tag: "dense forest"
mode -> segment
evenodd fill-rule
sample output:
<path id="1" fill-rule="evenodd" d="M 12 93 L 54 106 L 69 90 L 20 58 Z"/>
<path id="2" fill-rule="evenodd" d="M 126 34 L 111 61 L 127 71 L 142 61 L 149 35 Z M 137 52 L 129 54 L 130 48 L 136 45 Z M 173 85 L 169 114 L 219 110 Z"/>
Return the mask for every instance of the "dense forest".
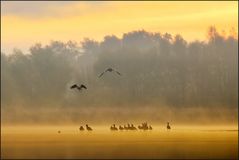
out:
<path id="1" fill-rule="evenodd" d="M 179 35 L 173 36 L 168 33 L 163 34 L 159 33 L 153 33 L 142 30 L 126 33 L 120 38 L 113 35 L 105 36 L 103 41 L 99 42 L 88 38 L 79 43 L 71 41 L 65 43 L 58 41 L 53 41 L 48 45 L 36 44 L 29 49 L 30 54 L 25 54 L 21 50 L 15 49 L 12 54 L 1 53 L 1 100 L 2 114 L 5 113 L 5 118 L 12 114 L 13 118 L 16 113 L 24 115 L 24 110 L 33 110 L 54 108 L 62 111 L 71 109 L 72 110 L 83 108 L 94 108 L 97 110 L 101 108 L 108 107 L 118 110 L 127 110 L 153 106 L 155 108 L 159 108 L 163 106 L 170 108 L 189 108 L 193 107 L 208 108 L 219 108 L 221 107 L 234 110 L 238 107 L 238 39 L 231 35 L 225 36 L 219 33 L 214 26 L 209 28 L 207 40 L 188 42 Z M 122 77 L 116 74 L 108 73 L 100 78 L 97 76 L 108 67 L 112 67 L 122 73 Z M 81 92 L 75 90 L 71 90 L 70 87 L 74 83 L 87 85 L 88 89 Z"/>

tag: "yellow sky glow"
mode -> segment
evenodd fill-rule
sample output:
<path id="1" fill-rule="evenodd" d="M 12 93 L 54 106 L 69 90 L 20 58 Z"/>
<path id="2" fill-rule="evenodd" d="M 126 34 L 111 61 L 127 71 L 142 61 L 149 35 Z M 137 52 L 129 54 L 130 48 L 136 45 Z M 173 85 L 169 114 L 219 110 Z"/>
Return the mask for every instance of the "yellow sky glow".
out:
<path id="1" fill-rule="evenodd" d="M 167 32 L 173 34 L 181 34 L 185 39 L 190 41 L 198 39 L 203 41 L 206 37 L 206 33 L 209 26 L 214 25 L 220 30 L 228 31 L 233 27 L 238 31 L 238 6 L 237 2 L 174 2 L 165 1 L 167 2 L 131 2 L 123 1 L 121 2 L 107 2 L 109 3 L 90 5 L 85 2 L 80 2 L 77 4 L 71 4 L 55 7 L 53 6 L 46 8 L 46 15 L 49 11 L 49 16 L 43 16 L 29 17 L 16 14 L 9 14 L 1 15 L 1 39 L 2 51 L 8 51 L 13 48 L 16 47 L 23 50 L 38 42 L 45 44 L 49 43 L 50 40 L 57 40 L 64 41 L 73 40 L 79 42 L 85 37 L 97 40 L 102 40 L 104 36 L 113 34 L 121 38 L 123 34 L 134 30 L 145 29 L 146 31 L 163 33 Z M 53 13 L 57 13 L 52 17 Z"/>

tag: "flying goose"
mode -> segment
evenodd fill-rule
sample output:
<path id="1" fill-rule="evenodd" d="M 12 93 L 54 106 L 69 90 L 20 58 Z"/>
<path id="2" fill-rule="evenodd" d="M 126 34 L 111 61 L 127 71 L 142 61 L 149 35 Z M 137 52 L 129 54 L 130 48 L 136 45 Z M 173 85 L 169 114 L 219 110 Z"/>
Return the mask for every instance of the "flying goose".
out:
<path id="1" fill-rule="evenodd" d="M 70 89 L 74 89 L 77 88 L 80 92 L 83 88 L 86 89 L 88 88 L 86 86 L 82 84 L 79 86 L 76 84 L 72 85 L 70 88 Z"/>
<path id="2" fill-rule="evenodd" d="M 107 69 L 99 75 L 99 79 L 102 75 L 103 76 L 104 73 L 109 72 L 114 72 L 118 74 L 119 75 L 121 75 L 121 73 L 111 68 L 109 68 Z"/>

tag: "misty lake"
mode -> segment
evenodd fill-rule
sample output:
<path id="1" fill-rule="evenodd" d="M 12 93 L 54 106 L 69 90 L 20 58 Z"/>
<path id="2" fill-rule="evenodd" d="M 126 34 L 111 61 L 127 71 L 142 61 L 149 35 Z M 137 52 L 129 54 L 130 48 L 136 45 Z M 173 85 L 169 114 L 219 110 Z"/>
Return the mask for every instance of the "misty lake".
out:
<path id="1" fill-rule="evenodd" d="M 25 126 L 3 126 L 1 134 L 1 148 L 2 158 L 55 158 L 67 159 L 80 158 L 107 158 L 111 159 L 120 158 L 135 158 L 154 159 L 159 158 L 202 159 L 238 159 L 238 130 L 237 126 L 228 128 L 218 127 L 180 127 L 167 131 L 164 126 L 154 126 L 152 131 L 110 131 L 109 127 L 103 126 L 92 126 L 94 130 L 91 132 L 79 132 L 79 126 L 43 126 L 39 127 Z M 59 135 L 58 130 L 62 130 Z"/>

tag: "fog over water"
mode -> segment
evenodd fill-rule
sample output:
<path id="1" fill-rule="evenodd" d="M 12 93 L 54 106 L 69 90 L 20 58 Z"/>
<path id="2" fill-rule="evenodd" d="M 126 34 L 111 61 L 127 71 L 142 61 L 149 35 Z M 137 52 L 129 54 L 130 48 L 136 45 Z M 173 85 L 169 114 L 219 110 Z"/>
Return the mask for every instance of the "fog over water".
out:
<path id="1" fill-rule="evenodd" d="M 125 33 L 122 38 L 110 35 L 105 36 L 104 40 L 99 42 L 91 39 L 86 39 L 79 43 L 70 41 L 66 43 L 54 41 L 47 45 L 36 44 L 30 48 L 30 54 L 26 54 L 19 50 L 15 49 L 12 54 L 1 53 L 1 110 L 2 124 L 54 124 L 77 123 L 81 122 L 98 124 L 113 123 L 139 122 L 146 121 L 159 124 L 168 121 L 175 123 L 194 124 L 237 124 L 238 114 L 238 39 L 233 36 L 225 36 L 219 33 L 215 27 L 209 27 L 207 40 L 188 42 L 180 35 L 173 36 L 168 33 L 153 33 L 142 30 Z M 97 77 L 109 66 L 121 72 L 122 76 L 107 72 L 101 78 Z M 87 85 L 87 89 L 80 92 L 76 90 L 71 90 L 70 86 L 75 83 Z"/>

